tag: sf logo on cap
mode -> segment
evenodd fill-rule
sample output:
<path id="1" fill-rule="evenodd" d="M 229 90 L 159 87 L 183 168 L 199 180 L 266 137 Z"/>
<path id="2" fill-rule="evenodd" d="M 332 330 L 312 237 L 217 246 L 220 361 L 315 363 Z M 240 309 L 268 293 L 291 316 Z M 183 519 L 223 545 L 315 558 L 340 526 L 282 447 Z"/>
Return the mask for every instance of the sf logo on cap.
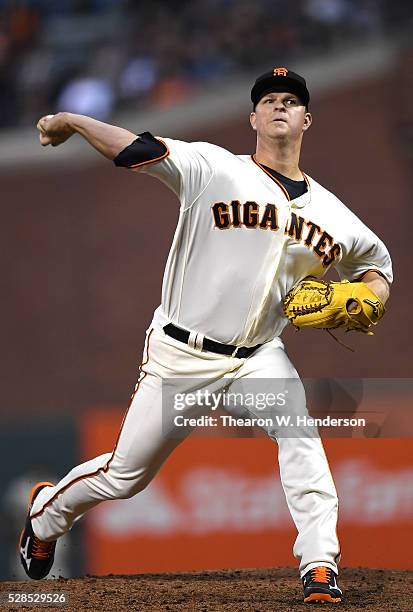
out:
<path id="1" fill-rule="evenodd" d="M 273 69 L 273 76 L 287 76 L 288 72 L 288 69 L 284 67 L 277 67 Z"/>

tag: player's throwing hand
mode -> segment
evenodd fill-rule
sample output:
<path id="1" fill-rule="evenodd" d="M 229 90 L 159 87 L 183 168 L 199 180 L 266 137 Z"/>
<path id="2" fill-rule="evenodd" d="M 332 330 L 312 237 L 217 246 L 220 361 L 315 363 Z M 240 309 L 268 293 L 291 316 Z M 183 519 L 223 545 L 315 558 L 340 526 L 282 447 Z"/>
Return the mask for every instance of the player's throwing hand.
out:
<path id="1" fill-rule="evenodd" d="M 39 120 L 37 124 L 37 128 L 40 132 L 39 139 L 42 146 L 52 145 L 53 146 L 57 146 L 61 144 L 74 134 L 75 130 L 69 125 L 67 118 L 67 113 L 59 113 L 55 115 L 46 115 Z"/>

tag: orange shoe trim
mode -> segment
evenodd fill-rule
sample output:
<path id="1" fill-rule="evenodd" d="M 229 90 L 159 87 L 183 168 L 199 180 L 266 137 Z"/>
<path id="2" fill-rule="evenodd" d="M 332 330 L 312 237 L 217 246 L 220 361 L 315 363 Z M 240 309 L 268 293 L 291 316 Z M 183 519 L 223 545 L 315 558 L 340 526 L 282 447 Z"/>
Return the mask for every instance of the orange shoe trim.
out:
<path id="1" fill-rule="evenodd" d="M 41 486 L 54 486 L 54 484 L 50 482 L 46 481 L 40 481 L 35 484 L 32 488 L 29 497 L 28 511 L 29 513 L 30 509 L 33 499 L 34 494 L 40 485 Z M 23 528 L 20 534 L 20 536 L 18 542 L 18 550 L 19 552 L 21 546 L 25 528 Z"/>
<path id="2" fill-rule="evenodd" d="M 305 603 L 312 602 L 322 601 L 332 603 L 337 603 L 341 602 L 341 597 L 335 598 L 328 594 L 322 593 L 316 594 L 318 593 L 312 593 L 311 595 L 303 599 Z"/>
<path id="3" fill-rule="evenodd" d="M 312 579 L 315 582 L 325 583 L 328 584 L 331 573 L 332 570 L 328 567 L 322 566 L 318 566 L 310 570 Z"/>
<path id="4" fill-rule="evenodd" d="M 32 505 L 34 495 L 37 490 L 40 486 L 49 486 L 53 487 L 54 485 L 53 483 L 46 481 L 41 481 L 39 482 L 38 482 L 32 487 L 29 498 L 29 503 L 28 510 L 30 509 L 31 503 Z"/>
<path id="5" fill-rule="evenodd" d="M 49 542 L 43 541 L 35 536 L 33 541 L 32 558 L 39 560 L 47 560 L 51 555 L 53 553 L 56 542 L 55 541 Z"/>

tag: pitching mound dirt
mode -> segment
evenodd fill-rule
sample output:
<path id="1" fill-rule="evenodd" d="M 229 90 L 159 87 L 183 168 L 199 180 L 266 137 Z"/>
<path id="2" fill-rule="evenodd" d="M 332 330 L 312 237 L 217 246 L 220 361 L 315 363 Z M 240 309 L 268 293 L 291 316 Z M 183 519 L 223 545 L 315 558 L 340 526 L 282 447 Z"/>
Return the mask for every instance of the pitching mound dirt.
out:
<path id="1" fill-rule="evenodd" d="M 38 582 L 3 582 L 1 586 L 2 598 L 0 610 L 32 610 L 38 612 L 43 609 L 60 611 L 65 610 L 80 612 L 84 610 L 99 611 L 140 611 L 144 612 L 183 611 L 216 612 L 221 611 L 241 612 L 251 611 L 292 612 L 310 610 L 318 607 L 327 608 L 330 604 L 303 604 L 302 599 L 302 589 L 295 570 L 287 567 L 261 570 L 235 570 L 200 572 L 180 574 L 151 574 L 120 576 L 90 577 L 74 579 L 45 580 Z M 388 611 L 413 612 L 413 590 L 412 585 L 413 571 L 360 569 L 341 569 L 340 584 L 346 596 L 342 604 L 331 605 L 342 612 L 361 610 L 365 612 Z M 66 606 L 41 605 L 5 604 L 5 599 L 9 593 L 33 594 L 64 593 L 67 599 Z"/>

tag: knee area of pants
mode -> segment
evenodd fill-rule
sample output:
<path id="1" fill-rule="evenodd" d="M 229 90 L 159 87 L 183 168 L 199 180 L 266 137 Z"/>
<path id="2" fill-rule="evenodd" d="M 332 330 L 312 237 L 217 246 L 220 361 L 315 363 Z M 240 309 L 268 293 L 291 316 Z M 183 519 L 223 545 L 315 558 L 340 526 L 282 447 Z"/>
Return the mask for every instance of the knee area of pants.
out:
<path id="1" fill-rule="evenodd" d="M 128 499 L 134 496 L 144 490 L 149 483 L 132 483 L 122 487 L 119 492 L 118 499 Z"/>
<path id="2" fill-rule="evenodd" d="M 112 488 L 115 499 L 128 499 L 132 497 L 146 488 L 150 481 L 151 480 L 145 479 L 134 480 L 128 479 L 124 479 L 118 476 L 111 479 Z"/>

